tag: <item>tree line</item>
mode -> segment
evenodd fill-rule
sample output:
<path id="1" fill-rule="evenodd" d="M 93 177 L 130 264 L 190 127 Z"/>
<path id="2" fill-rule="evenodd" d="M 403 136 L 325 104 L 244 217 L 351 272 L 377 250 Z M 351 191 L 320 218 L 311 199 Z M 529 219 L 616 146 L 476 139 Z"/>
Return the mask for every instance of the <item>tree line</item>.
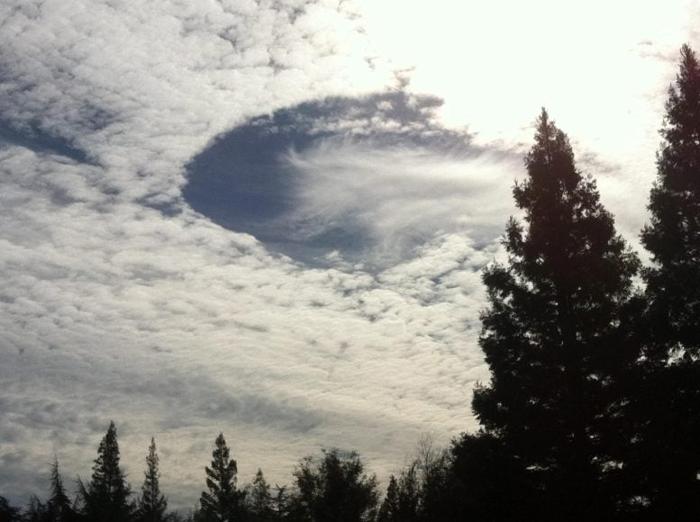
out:
<path id="1" fill-rule="evenodd" d="M 251 484 L 239 488 L 237 465 L 222 433 L 215 440 L 211 463 L 205 467 L 204 490 L 195 509 L 187 515 L 168 510 L 168 501 L 160 486 L 160 466 L 155 440 L 151 439 L 141 488 L 137 495 L 133 493 L 120 463 L 120 453 L 115 423 L 111 422 L 99 445 L 90 481 L 77 480 L 77 493 L 72 500 L 66 491 L 56 458 L 52 464 L 49 479 L 49 498 L 44 501 L 33 495 L 23 511 L 12 506 L 0 495 L 0 522 L 244 522 L 261 522 L 322 520 L 375 521 L 379 496 L 376 476 L 365 473 L 365 467 L 357 453 L 333 449 L 302 459 L 294 471 L 294 487 L 270 486 L 260 469 Z"/>
<path id="2" fill-rule="evenodd" d="M 211 465 L 206 468 L 206 488 L 192 517 L 196 521 L 382 522 L 629 521 L 700 521 L 700 69 L 695 53 L 686 45 L 681 48 L 679 73 L 669 89 L 657 161 L 657 177 L 650 194 L 648 223 L 641 232 L 641 241 L 651 260 L 647 267 L 616 230 L 612 214 L 601 203 L 595 179 L 579 172 L 569 140 L 543 109 L 537 121 L 534 143 L 525 159 L 527 177 L 513 186 L 513 195 L 523 219 L 509 219 L 504 236 L 505 261 L 491 263 L 482 273 L 488 296 L 479 343 L 491 372 L 490 382 L 476 386 L 471 406 L 481 428 L 458 438 L 444 451 L 424 445 L 417 459 L 390 479 L 384 494 L 380 496 L 376 476 L 367 473 L 358 454 L 333 450 L 302 460 L 295 470 L 292 488 L 271 488 L 260 470 L 251 485 L 237 488 L 237 469 L 222 434 L 216 440 Z M 158 459 L 154 441 L 149 450 L 143 488 L 135 501 L 120 469 L 114 424 L 100 444 L 90 483 L 79 483 L 77 502 L 69 502 L 55 462 L 51 473 L 51 496 L 45 503 L 33 498 L 22 520 L 150 521 L 175 520 L 158 485 Z M 4 520 L 19 520 L 20 514 L 1 499 Z"/>

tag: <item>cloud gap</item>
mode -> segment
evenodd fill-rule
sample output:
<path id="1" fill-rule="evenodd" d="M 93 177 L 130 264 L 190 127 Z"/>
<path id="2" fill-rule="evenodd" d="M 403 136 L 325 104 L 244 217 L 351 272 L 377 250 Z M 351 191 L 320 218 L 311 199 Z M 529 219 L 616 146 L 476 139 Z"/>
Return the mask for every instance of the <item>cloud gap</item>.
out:
<path id="1" fill-rule="evenodd" d="M 187 165 L 188 184 L 182 189 L 185 201 L 194 209 L 225 228 L 254 235 L 269 248 L 310 266 L 337 266 L 346 262 L 367 270 L 382 269 L 400 262 L 439 234 L 466 228 L 475 209 L 460 210 L 461 198 L 468 202 L 468 194 L 483 193 L 498 185 L 493 169 L 501 169 L 511 182 L 514 165 L 521 166 L 518 152 L 473 145 L 469 132 L 448 129 L 438 123 L 435 112 L 443 102 L 437 97 L 413 95 L 398 89 L 362 97 L 337 97 L 303 103 L 252 119 L 219 138 Z"/>

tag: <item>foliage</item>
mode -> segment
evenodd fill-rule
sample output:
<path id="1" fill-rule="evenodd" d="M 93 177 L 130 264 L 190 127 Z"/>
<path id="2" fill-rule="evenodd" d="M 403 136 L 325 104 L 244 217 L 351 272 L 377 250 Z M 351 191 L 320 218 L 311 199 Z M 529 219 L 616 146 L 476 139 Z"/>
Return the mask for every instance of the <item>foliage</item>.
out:
<path id="1" fill-rule="evenodd" d="M 167 507 L 167 501 L 160 490 L 159 481 L 160 477 L 159 466 L 159 459 L 156 449 L 155 439 L 152 438 L 146 458 L 146 469 L 144 473 L 145 477 L 140 498 L 138 499 L 137 516 L 138 522 L 162 522 L 165 518 L 165 514 Z"/>
<path id="2" fill-rule="evenodd" d="M 586 520 L 603 518 L 610 508 L 605 482 L 607 471 L 616 469 L 614 448 L 624 445 L 616 420 L 623 404 L 622 381 L 638 355 L 627 325 L 633 278 L 638 270 L 638 260 L 615 230 L 613 218 L 601 205 L 594 181 L 579 174 L 567 136 L 557 128 L 543 109 L 537 124 L 535 143 L 526 158 L 528 179 L 515 185 L 513 192 L 516 204 L 523 212 L 525 225 L 511 218 L 503 242 L 509 258 L 506 264 L 494 264 L 485 270 L 483 279 L 488 291 L 489 307 L 482 315 L 483 330 L 480 343 L 491 371 L 491 384 L 476 388 L 472 406 L 486 434 L 498 439 L 541 492 L 542 516 L 560 520 Z"/>
<path id="3" fill-rule="evenodd" d="M 378 498 L 376 477 L 365 473 L 364 466 L 356 452 L 347 453 L 334 449 L 329 451 L 324 451 L 322 458 L 308 457 L 302 460 L 294 473 L 296 489 L 291 499 L 290 519 L 308 522 L 369 522 L 374 520 L 377 510 Z"/>
<path id="4" fill-rule="evenodd" d="M 120 455 L 115 424 L 111 421 L 107 432 L 99 445 L 97 458 L 94 462 L 92 477 L 90 483 L 86 486 L 80 481 L 79 490 L 83 508 L 82 513 L 85 519 L 90 522 L 125 522 L 130 521 L 134 508 L 130 500 L 131 491 L 120 465 Z"/>
<path id="5" fill-rule="evenodd" d="M 653 265 L 645 271 L 647 312 L 645 319 L 645 357 L 640 365 L 640 388 L 635 398 L 642 434 L 636 446 L 636 458 L 632 470 L 642 478 L 643 492 L 648 501 L 650 517 L 654 519 L 678 519 L 679 506 L 683 506 L 684 520 L 700 520 L 700 481 L 696 480 L 700 469 L 700 389 L 700 207 L 700 67 L 694 52 L 687 46 L 682 47 L 679 73 L 669 92 L 664 123 L 661 133 L 663 141 L 657 160 L 657 179 L 650 195 L 650 223 L 642 230 L 642 242 L 651 255 Z"/>
<path id="6" fill-rule="evenodd" d="M 201 493 L 200 502 L 201 508 L 197 519 L 204 522 L 232 522 L 240 520 L 244 517 L 244 493 L 236 489 L 237 475 L 237 462 L 230 457 L 230 451 L 221 432 L 215 440 L 215 448 L 212 454 L 211 467 L 205 467 L 207 491 Z"/>
<path id="7" fill-rule="evenodd" d="M 46 522 L 69 522 L 77 520 L 77 515 L 64 488 L 63 481 L 59 471 L 59 466 L 58 459 L 54 457 L 54 461 L 51 468 L 50 481 L 50 497 L 47 503 L 46 512 Z"/>

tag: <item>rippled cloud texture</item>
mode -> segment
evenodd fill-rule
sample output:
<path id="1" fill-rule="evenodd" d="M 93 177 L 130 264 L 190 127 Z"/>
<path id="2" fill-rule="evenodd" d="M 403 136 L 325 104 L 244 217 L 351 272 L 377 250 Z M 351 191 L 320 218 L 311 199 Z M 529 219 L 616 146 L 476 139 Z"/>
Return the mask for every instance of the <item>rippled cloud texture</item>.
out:
<path id="1" fill-rule="evenodd" d="M 381 477 L 400 466 L 422 433 L 434 433 L 441 442 L 474 425 L 468 404 L 474 382 L 489 378 L 476 343 L 484 299 L 478 270 L 499 255 L 498 235 L 513 210 L 509 188 L 522 171 L 523 135 L 479 134 L 480 117 L 446 129 L 441 98 L 414 92 L 406 77 L 422 78 L 420 62 L 410 74 L 378 35 L 377 24 L 393 22 L 364 4 L 344 2 L 29 1 L 4 2 L 0 10 L 0 365 L 0 493 L 21 502 L 31 492 L 44 493 L 49 462 L 56 453 L 67 478 L 88 476 L 96 446 L 110 419 L 117 421 L 125 466 L 137 486 L 150 435 L 157 436 L 164 486 L 174 507 L 194 504 L 217 432 L 225 432 L 245 482 L 261 467 L 273 482 L 285 483 L 297 458 L 329 445 L 359 450 Z M 664 83 L 671 79 L 677 47 L 690 36 L 671 21 L 670 38 L 640 44 L 634 37 L 619 44 L 661 75 L 629 95 L 648 103 L 643 138 L 621 162 L 584 131 L 578 154 L 585 169 L 600 175 L 604 199 L 621 218 L 621 227 L 632 239 L 643 220 L 643 198 L 653 173 L 653 137 Z M 482 60 L 462 64 L 475 85 L 489 82 Z M 634 204 L 626 203 L 629 181 L 634 179 Z M 436 53 L 433 58 L 450 70 L 455 64 Z M 510 121 L 529 132 L 530 119 Z M 540 106 L 525 108 L 534 118 Z M 575 113 L 565 115 L 576 129 Z"/>

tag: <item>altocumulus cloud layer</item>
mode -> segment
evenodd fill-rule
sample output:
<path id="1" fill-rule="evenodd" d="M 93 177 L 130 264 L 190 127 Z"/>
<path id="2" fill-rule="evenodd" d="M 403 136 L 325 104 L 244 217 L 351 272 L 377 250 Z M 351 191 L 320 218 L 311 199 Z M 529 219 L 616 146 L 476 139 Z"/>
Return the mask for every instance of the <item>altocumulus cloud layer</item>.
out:
<path id="1" fill-rule="evenodd" d="M 175 506 L 193 504 L 216 433 L 225 431 L 245 481 L 261 466 L 273 481 L 285 482 L 296 459 L 330 444 L 359 450 L 382 476 L 400 465 L 421 433 L 432 432 L 444 439 L 474 425 L 468 406 L 473 382 L 488 377 L 475 341 L 483 298 L 478 270 L 498 255 L 498 236 L 511 209 L 509 186 L 522 169 L 521 158 L 507 147 L 476 145 L 468 133 L 444 129 L 436 115 L 441 100 L 409 93 L 382 62 L 372 52 L 356 9 L 350 2 L 324 2 L 20 1 L 0 6 L 0 330 L 0 493 L 19 500 L 46 487 L 42 478 L 55 451 L 67 477 L 87 476 L 97 443 L 111 418 L 118 422 L 127 470 L 137 484 L 149 436 L 156 435 L 162 456 L 163 486 Z"/>
<path id="2" fill-rule="evenodd" d="M 175 504 L 192 504 L 216 432 L 224 430 L 238 456 L 243 480 L 261 465 L 273 480 L 284 481 L 296 459 L 325 445 L 359 448 L 380 472 L 398 466 L 422 432 L 453 434 L 469 425 L 468 399 L 472 381 L 485 375 L 471 334 L 482 298 L 477 269 L 494 256 L 491 241 L 455 233 L 504 210 L 468 208 L 444 221 L 460 193 L 492 191 L 478 174 L 482 153 L 468 148 L 468 137 L 446 131 L 430 120 L 435 100 L 394 93 L 352 97 L 392 80 L 355 53 L 364 40 L 352 12 L 325 3 L 253 4 L 127 3 L 21 2 L 3 7 L 2 102 L 1 282 L 2 373 L 0 490 L 14 498 L 42 490 L 41 473 L 55 450 L 68 476 L 87 475 L 97 442 L 110 418 L 117 420 L 131 477 L 138 482 L 144 445 L 152 433 L 159 437 L 165 486 Z M 274 147 L 259 137 L 256 146 L 267 148 L 282 171 L 294 171 L 292 194 L 257 192 L 256 198 L 288 198 L 290 205 L 283 217 L 292 227 L 300 258 L 285 257 L 277 247 L 280 225 L 255 214 L 271 211 L 272 202 L 256 199 L 246 212 L 242 186 L 227 191 L 227 213 L 206 204 L 192 205 L 181 193 L 189 174 L 191 188 L 201 181 L 194 169 L 221 143 L 254 127 L 264 134 L 278 115 L 250 120 L 257 115 L 331 94 L 338 101 L 305 106 L 316 111 L 315 129 L 302 122 L 302 111 L 288 108 L 289 126 L 275 132 L 300 135 L 306 141 L 296 148 L 291 140 Z M 223 155 L 214 159 L 234 171 L 243 158 Z M 358 266 L 360 257 L 378 252 L 371 272 Z M 332 235 L 336 228 L 359 246 L 354 250 Z M 473 164 L 472 180 L 460 179 L 460 164 Z M 353 78 L 355 70 L 364 70 L 365 84 Z M 516 160 L 505 154 L 497 159 L 510 166 Z M 449 207 L 432 209 L 443 200 Z"/>

